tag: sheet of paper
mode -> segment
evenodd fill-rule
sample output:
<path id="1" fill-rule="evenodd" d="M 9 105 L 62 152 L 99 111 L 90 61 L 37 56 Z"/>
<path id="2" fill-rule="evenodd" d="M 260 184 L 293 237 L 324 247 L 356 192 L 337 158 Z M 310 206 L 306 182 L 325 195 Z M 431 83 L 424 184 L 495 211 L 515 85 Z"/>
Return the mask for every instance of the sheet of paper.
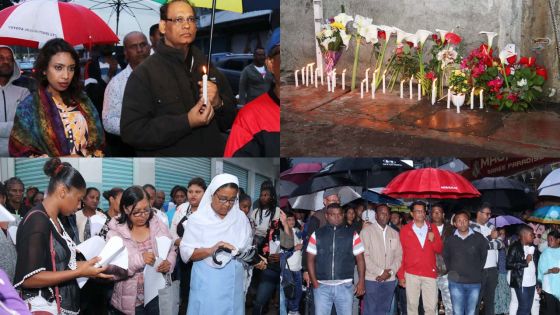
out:
<path id="1" fill-rule="evenodd" d="M 97 264 L 101 266 L 105 266 L 108 264 L 121 253 L 124 248 L 123 241 L 120 237 L 115 236 L 109 239 L 98 256 L 102 258 Z"/>
<path id="2" fill-rule="evenodd" d="M 169 237 L 163 236 L 158 236 L 160 237 L 156 237 L 156 244 L 158 252 L 158 257 L 164 260 L 166 259 L 171 248 L 173 242 L 172 241 Z"/>
<path id="3" fill-rule="evenodd" d="M 106 243 L 104 239 L 102 237 L 98 236 L 94 236 L 76 246 L 78 247 L 76 248 L 82 253 L 87 260 L 89 260 L 99 255 L 103 249 Z"/>
<path id="4" fill-rule="evenodd" d="M 145 306 L 154 298 L 159 295 L 159 290 L 165 288 L 166 282 L 163 274 L 157 271 L 157 266 L 164 260 L 157 258 L 154 266 L 146 265 L 143 273 L 144 277 L 144 304 Z"/>
<path id="5" fill-rule="evenodd" d="M 96 214 L 90 218 L 90 235 L 98 235 L 101 230 L 105 224 L 106 220 L 105 218 L 100 215 L 98 215 Z"/>
<path id="6" fill-rule="evenodd" d="M 16 220 L 16 219 L 5 207 L 0 204 L 0 222 L 12 222 Z"/>
<path id="7" fill-rule="evenodd" d="M 124 247 L 122 251 L 117 255 L 116 254 L 115 258 L 110 261 L 110 264 L 113 265 L 117 266 L 123 269 L 128 269 L 128 251 L 126 247 Z"/>
<path id="8" fill-rule="evenodd" d="M 17 227 L 18 226 L 9 226 L 7 230 L 10 237 L 13 242 L 14 245 L 16 245 Z"/>

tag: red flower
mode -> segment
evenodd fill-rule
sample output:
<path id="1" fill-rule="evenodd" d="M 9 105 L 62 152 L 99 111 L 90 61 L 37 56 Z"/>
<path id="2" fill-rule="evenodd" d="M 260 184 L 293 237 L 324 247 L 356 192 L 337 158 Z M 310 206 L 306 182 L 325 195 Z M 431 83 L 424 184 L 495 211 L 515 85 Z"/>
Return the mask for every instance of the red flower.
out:
<path id="1" fill-rule="evenodd" d="M 503 94 L 499 94 L 497 96 L 496 94 L 496 98 L 499 100 L 502 100 L 503 98 Z"/>
<path id="2" fill-rule="evenodd" d="M 409 47 L 412 48 L 414 47 L 414 43 L 410 42 L 411 41 L 406 41 L 406 45 L 407 43 Z"/>
<path id="3" fill-rule="evenodd" d="M 542 77 L 546 80 L 547 80 L 547 70 L 543 67 L 537 66 L 536 69 L 536 74 Z"/>
<path id="4" fill-rule="evenodd" d="M 510 93 L 507 98 L 512 101 L 515 102 L 518 100 L 518 95 L 514 93 Z"/>
<path id="5" fill-rule="evenodd" d="M 506 59 L 508 64 L 515 64 L 517 60 L 517 55 L 513 55 L 511 56 Z"/>
<path id="6" fill-rule="evenodd" d="M 450 43 L 454 45 L 458 45 L 462 40 L 461 37 L 454 33 L 453 33 L 450 32 L 445 35 L 445 39 Z"/>
<path id="7" fill-rule="evenodd" d="M 527 67 L 531 67 L 535 65 L 536 59 L 537 58 L 531 57 L 521 57 L 519 61 L 519 64 L 529 66 Z"/>
<path id="8" fill-rule="evenodd" d="M 444 43 L 440 42 L 440 39 L 438 35 L 436 34 L 432 34 L 432 38 L 435 43 L 439 45 L 442 44 Z"/>
<path id="9" fill-rule="evenodd" d="M 437 77 L 435 73 L 432 71 L 429 72 L 425 74 L 426 79 L 429 79 L 433 81 Z"/>
<path id="10" fill-rule="evenodd" d="M 502 87 L 503 85 L 503 81 L 499 78 L 495 78 L 497 79 L 492 80 L 487 83 L 487 86 L 491 88 L 490 91 L 496 93 L 498 93 Z"/>
<path id="11" fill-rule="evenodd" d="M 403 47 L 404 46 L 400 45 L 396 48 L 395 53 L 396 55 L 400 55 L 403 54 Z"/>
<path id="12" fill-rule="evenodd" d="M 505 68 L 505 72 L 507 76 L 510 76 L 511 74 L 512 67 L 508 65 L 506 65 Z"/>
<path id="13" fill-rule="evenodd" d="M 386 35 L 385 31 L 379 30 L 378 31 L 378 38 L 380 38 L 384 40 L 386 40 Z"/>

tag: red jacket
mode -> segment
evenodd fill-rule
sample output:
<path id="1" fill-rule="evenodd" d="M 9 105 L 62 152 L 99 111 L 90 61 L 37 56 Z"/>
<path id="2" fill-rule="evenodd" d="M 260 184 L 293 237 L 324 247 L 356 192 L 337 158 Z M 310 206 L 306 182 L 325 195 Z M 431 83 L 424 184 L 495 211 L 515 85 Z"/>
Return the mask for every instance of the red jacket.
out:
<path id="1" fill-rule="evenodd" d="M 397 273 L 397 277 L 400 279 L 404 279 L 405 272 L 414 275 L 433 278 L 437 278 L 436 263 L 436 254 L 441 254 L 443 247 L 443 243 L 436 225 L 427 222 L 429 231 L 431 230 L 434 234 L 434 241 L 430 242 L 427 236 L 423 248 L 421 244 L 412 228 L 412 222 L 402 227 L 400 231 L 400 239 L 403 252 L 401 267 Z"/>

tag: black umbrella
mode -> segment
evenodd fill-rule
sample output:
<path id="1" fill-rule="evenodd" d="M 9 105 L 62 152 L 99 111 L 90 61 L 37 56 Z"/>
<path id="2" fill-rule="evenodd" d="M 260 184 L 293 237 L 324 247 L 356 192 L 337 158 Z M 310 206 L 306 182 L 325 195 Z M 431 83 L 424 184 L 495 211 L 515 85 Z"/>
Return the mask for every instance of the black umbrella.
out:
<path id="1" fill-rule="evenodd" d="M 531 193 L 529 187 L 525 184 L 516 180 L 504 177 L 485 177 L 485 178 L 473 181 L 473 185 L 482 193 L 481 197 L 474 200 L 473 201 L 477 206 L 484 202 L 490 203 L 495 211 L 506 213 L 525 210 L 532 207 L 534 202 L 534 197 Z"/>
<path id="2" fill-rule="evenodd" d="M 342 176 L 351 179 L 363 187 L 367 188 L 380 187 L 385 187 L 394 177 L 403 172 L 414 168 L 399 159 L 385 158 L 341 158 L 327 165 L 314 176 L 318 177 L 332 175 Z"/>
<path id="3" fill-rule="evenodd" d="M 349 179 L 341 177 L 335 176 L 323 176 L 319 177 L 313 177 L 307 181 L 300 185 L 291 193 L 290 198 L 305 195 L 311 194 L 316 192 L 336 187 L 349 186 L 359 186 L 353 181 Z"/>

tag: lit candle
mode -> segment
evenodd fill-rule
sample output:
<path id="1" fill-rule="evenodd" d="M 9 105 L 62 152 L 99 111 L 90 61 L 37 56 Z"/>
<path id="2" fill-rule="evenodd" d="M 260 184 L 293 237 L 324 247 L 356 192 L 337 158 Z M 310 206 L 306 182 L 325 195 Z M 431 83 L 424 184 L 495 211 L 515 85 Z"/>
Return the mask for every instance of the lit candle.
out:
<path id="1" fill-rule="evenodd" d="M 451 92 L 451 90 L 452 86 L 450 86 L 448 87 L 447 102 L 447 109 L 450 109 Z"/>
<path id="2" fill-rule="evenodd" d="M 406 80 L 401 80 L 400 85 L 400 97 L 402 100 L 403 96 L 403 89 L 404 81 Z"/>
<path id="3" fill-rule="evenodd" d="M 434 105 L 436 101 L 436 95 L 437 91 L 436 88 L 436 84 L 437 78 L 435 78 L 432 83 L 432 105 Z"/>
<path id="4" fill-rule="evenodd" d="M 480 95 L 480 109 L 483 109 L 484 106 L 483 101 L 483 91 L 481 88 Z"/>
<path id="5" fill-rule="evenodd" d="M 367 68 L 365 72 L 365 78 L 367 83 L 366 86 L 366 92 L 369 92 L 369 74 L 370 68 Z"/>
<path id="6" fill-rule="evenodd" d="M 361 99 L 363 99 L 364 95 L 364 85 L 368 86 L 366 85 L 368 85 L 368 81 L 365 79 L 364 78 L 361 82 Z"/>
<path id="7" fill-rule="evenodd" d="M 305 67 L 304 67 L 301 69 L 301 73 L 302 85 L 305 85 Z"/>
<path id="8" fill-rule="evenodd" d="M 294 74 L 295 78 L 295 86 L 298 87 L 298 72 L 301 70 L 295 70 L 295 76 Z"/>
<path id="9" fill-rule="evenodd" d="M 210 104 L 208 102 L 208 77 L 205 66 L 203 66 L 203 73 L 204 73 L 202 77 L 203 83 L 203 96 L 204 104 L 206 105 Z"/>
<path id="10" fill-rule="evenodd" d="M 412 85 L 413 77 L 415 76 L 411 76 L 409 83 L 409 87 L 410 97 L 409 97 L 412 101 L 413 97 L 413 83 Z"/>
<path id="11" fill-rule="evenodd" d="M 474 101 L 475 87 L 473 87 L 470 98 L 470 108 L 473 109 L 474 109 Z"/>
<path id="12" fill-rule="evenodd" d="M 417 90 L 418 88 L 417 94 L 418 92 L 418 96 L 417 100 L 420 101 L 421 99 L 422 94 L 421 91 L 421 83 L 422 82 L 418 81 Z"/>
<path id="13" fill-rule="evenodd" d="M 382 91 L 385 95 L 386 89 L 386 71 L 388 70 L 385 70 L 382 77 Z"/>
<path id="14" fill-rule="evenodd" d="M 344 69 L 342 73 L 342 88 L 344 91 L 345 87 L 345 81 L 346 69 Z"/>
<path id="15" fill-rule="evenodd" d="M 372 82 L 371 85 L 372 95 L 372 99 L 375 99 L 375 82 Z M 374 76 L 375 78 L 375 74 L 374 72 Z"/>

